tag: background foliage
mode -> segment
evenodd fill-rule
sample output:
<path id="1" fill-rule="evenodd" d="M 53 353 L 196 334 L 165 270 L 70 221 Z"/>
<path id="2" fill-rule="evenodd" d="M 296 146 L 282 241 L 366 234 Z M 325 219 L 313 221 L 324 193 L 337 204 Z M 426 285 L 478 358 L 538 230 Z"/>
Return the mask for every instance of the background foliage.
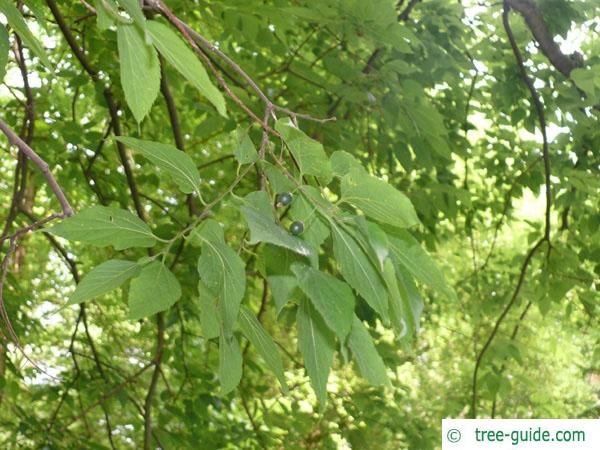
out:
<path id="1" fill-rule="evenodd" d="M 0 91 L 2 131 L 16 147 L 3 140 L 0 174 L 3 268 L 0 356 L 0 447 L 5 448 L 387 448 L 436 449 L 442 417 L 599 417 L 600 358 L 598 325 L 600 258 L 599 206 L 600 4 L 597 0 L 515 0 L 496 2 L 430 0 L 227 1 L 26 1 L 0 0 Z M 27 149 L 31 148 L 47 163 L 66 199 L 62 200 Z M 288 230 L 293 222 L 303 223 L 298 236 Z"/>

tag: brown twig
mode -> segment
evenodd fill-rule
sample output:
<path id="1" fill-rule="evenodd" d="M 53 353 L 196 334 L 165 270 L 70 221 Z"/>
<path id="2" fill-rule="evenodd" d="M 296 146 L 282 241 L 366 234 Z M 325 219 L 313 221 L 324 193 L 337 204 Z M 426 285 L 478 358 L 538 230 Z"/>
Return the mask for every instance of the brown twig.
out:
<path id="1" fill-rule="evenodd" d="M 548 245 L 548 249 L 546 257 L 548 260 L 551 249 L 550 239 L 551 223 L 550 217 L 552 204 L 551 202 L 550 167 L 548 143 L 546 132 L 546 125 L 544 111 L 541 101 L 532 81 L 526 71 L 522 57 L 511 28 L 509 20 L 510 4 L 509 0 L 504 0 L 503 7 L 503 24 L 521 75 L 530 92 L 532 100 L 536 108 L 543 139 L 543 153 L 545 180 L 546 203 L 545 208 L 545 225 L 543 237 L 529 250 L 522 264 L 517 283 L 510 300 L 504 308 L 495 323 L 491 332 L 477 356 L 473 373 L 472 386 L 471 413 L 472 418 L 477 418 L 477 403 L 478 373 L 483 359 L 486 353 L 498 332 L 501 325 L 516 302 L 522 288 L 527 270 L 534 256 L 544 243 Z"/>
<path id="2" fill-rule="evenodd" d="M 164 312 L 157 313 L 157 341 L 153 363 L 154 369 L 144 404 L 144 450 L 150 450 L 152 443 L 152 404 L 155 394 L 158 381 L 160 374 L 164 345 L 164 335 L 165 329 Z"/>

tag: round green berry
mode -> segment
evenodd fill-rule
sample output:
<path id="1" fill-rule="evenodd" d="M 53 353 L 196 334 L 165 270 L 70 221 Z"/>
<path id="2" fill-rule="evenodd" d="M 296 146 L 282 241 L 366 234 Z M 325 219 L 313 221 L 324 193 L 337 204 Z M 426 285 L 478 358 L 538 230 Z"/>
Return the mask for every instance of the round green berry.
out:
<path id="1" fill-rule="evenodd" d="M 277 206 L 288 206 L 292 201 L 293 197 L 291 193 L 287 192 L 283 192 L 283 193 L 278 194 L 276 198 Z"/>
<path id="2" fill-rule="evenodd" d="M 294 235 L 296 236 L 302 234 L 304 230 L 304 224 L 300 221 L 294 221 L 290 226 L 290 232 Z"/>

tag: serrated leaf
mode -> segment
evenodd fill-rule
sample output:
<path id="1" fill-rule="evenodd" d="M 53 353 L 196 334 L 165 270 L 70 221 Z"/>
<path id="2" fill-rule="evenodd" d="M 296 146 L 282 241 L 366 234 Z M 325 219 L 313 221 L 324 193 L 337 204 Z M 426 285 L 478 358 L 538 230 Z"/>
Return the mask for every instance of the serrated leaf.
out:
<path id="1" fill-rule="evenodd" d="M 10 0 L 0 0 L 0 12 L 5 15 L 9 24 L 23 41 L 23 42 L 33 53 L 37 55 L 46 67 L 50 68 L 51 64 L 44 48 L 41 43 L 37 40 L 29 29 L 22 15 Z"/>
<path id="2" fill-rule="evenodd" d="M 240 129 L 236 130 L 236 140 L 237 144 L 233 154 L 240 165 L 249 164 L 253 163 L 257 161 L 259 156 L 254 145 L 247 132 L 247 131 Z"/>
<path id="3" fill-rule="evenodd" d="M 300 303 L 297 314 L 298 338 L 298 343 L 299 349 L 304 358 L 306 370 L 309 376 L 310 381 L 322 409 L 327 402 L 327 381 L 332 364 L 335 347 L 335 341 L 333 332 L 331 332 L 312 305 L 309 300 L 305 298 Z"/>
<path id="4" fill-rule="evenodd" d="M 121 82 L 127 103 L 137 122 L 140 123 L 149 112 L 159 92 L 161 75 L 158 57 L 154 47 L 147 45 L 140 29 L 133 25 L 119 24 L 117 28 L 117 40 L 119 56 Z"/>
<path id="5" fill-rule="evenodd" d="M 46 230 L 68 240 L 78 241 L 102 247 L 113 246 L 117 251 L 132 247 L 152 247 L 157 241 L 146 223 L 128 211 L 113 207 L 97 206 L 92 206 L 57 224 Z"/>
<path id="6" fill-rule="evenodd" d="M 259 191 L 248 194 L 244 199 L 244 203 L 240 208 L 247 222 L 250 229 L 250 244 L 255 244 L 259 242 L 266 242 L 289 249 L 303 256 L 310 256 L 313 252 L 304 241 L 292 235 L 276 223 L 272 208 L 266 192 L 262 191 Z"/>
<path id="7" fill-rule="evenodd" d="M 387 322 L 388 320 L 388 294 L 380 274 L 375 267 L 370 261 L 367 255 L 350 233 L 338 225 L 332 226 L 334 255 L 339 265 L 341 274 L 350 286 L 363 297 L 368 304 Z"/>
<path id="8" fill-rule="evenodd" d="M 377 386 L 381 385 L 385 386 L 389 386 L 390 382 L 387 374 L 385 364 L 376 349 L 371 336 L 360 319 L 354 315 L 352 327 L 348 340 L 348 344 L 358 365 L 361 375 L 373 385 Z"/>
<path id="9" fill-rule="evenodd" d="M 221 333 L 219 341 L 219 378 L 221 386 L 221 393 L 224 395 L 234 390 L 238 385 L 241 379 L 243 358 L 239 344 L 235 336 L 227 337 Z"/>
<path id="10" fill-rule="evenodd" d="M 207 339 L 212 339 L 218 337 L 220 333 L 220 324 L 217 310 L 216 295 L 206 287 L 202 280 L 198 280 L 198 287 L 200 307 L 200 323 L 203 337 Z"/>
<path id="11" fill-rule="evenodd" d="M 352 326 L 354 311 L 355 299 L 351 288 L 345 283 L 330 275 L 305 265 L 296 263 L 292 265 L 292 270 L 298 280 L 298 284 L 301 290 L 306 294 L 325 321 L 329 328 L 335 332 L 340 342 L 344 342 Z"/>
<path id="12" fill-rule="evenodd" d="M 278 350 L 273 340 L 251 311 L 242 305 L 239 323 L 242 332 L 246 337 L 254 346 L 269 368 L 273 371 L 281 385 L 284 392 L 288 392 L 287 382 L 286 382 L 281 358 Z"/>
<path id="13" fill-rule="evenodd" d="M 148 32 L 152 38 L 153 43 L 163 57 L 183 76 L 187 79 L 214 105 L 217 110 L 223 117 L 227 117 L 225 99 L 219 90 L 212 84 L 204 67 L 193 52 L 187 46 L 169 27 L 156 21 L 151 20 L 146 23 Z"/>
<path id="14" fill-rule="evenodd" d="M 198 260 L 197 268 L 201 279 L 210 291 L 218 296 L 218 309 L 223 326 L 223 331 L 226 336 L 230 336 L 237 319 L 241 302 L 245 292 L 246 284 L 245 263 L 234 250 L 229 247 L 222 239 L 215 239 L 214 231 L 216 227 L 220 227 L 215 221 L 209 220 L 200 226 L 195 234 L 196 238 L 202 240 L 202 252 Z"/>
<path id="15" fill-rule="evenodd" d="M 195 192 L 200 196 L 201 194 L 201 177 L 193 161 L 190 156 L 171 145 L 150 141 L 142 140 L 130 137 L 118 136 L 116 139 L 144 156 L 144 157 L 164 171 L 172 178 L 182 192 L 188 194 Z"/>
<path id="16" fill-rule="evenodd" d="M 153 261 L 142 269 L 139 275 L 132 280 L 129 291 L 129 313 L 128 318 L 132 320 L 137 320 L 157 313 L 166 310 L 175 303 L 181 297 L 181 287 L 177 279 L 169 269 L 165 265 L 158 261 Z"/>
<path id="17" fill-rule="evenodd" d="M 108 260 L 95 267 L 78 283 L 75 290 L 69 299 L 67 305 L 72 305 L 81 303 L 109 292 L 117 288 L 127 280 L 139 274 L 141 267 L 135 262 L 120 260 Z"/>
<path id="18" fill-rule="evenodd" d="M 386 182 L 373 176 L 367 174 L 361 169 L 354 168 L 342 178 L 341 187 L 342 201 L 353 205 L 362 210 L 367 216 L 384 223 L 403 228 L 412 226 L 420 223 L 413 205 L 407 197 Z"/>
<path id="19" fill-rule="evenodd" d="M 0 84 L 4 79 L 6 72 L 6 67 L 8 62 L 10 43 L 9 36 L 4 25 L 0 24 Z"/>
<path id="20" fill-rule="evenodd" d="M 276 123 L 275 128 L 280 134 L 297 162 L 301 173 L 312 175 L 321 178 L 324 182 L 328 182 L 331 178 L 331 164 L 320 142 L 314 140 L 297 128 L 289 124 L 287 120 L 282 119 Z"/>
<path id="21" fill-rule="evenodd" d="M 388 233 L 390 248 L 401 264 L 408 269 L 408 271 L 420 281 L 428 285 L 442 293 L 450 299 L 454 299 L 456 295 L 452 289 L 448 286 L 442 273 L 429 255 L 411 235 L 406 230 L 394 230 L 393 233 Z"/>

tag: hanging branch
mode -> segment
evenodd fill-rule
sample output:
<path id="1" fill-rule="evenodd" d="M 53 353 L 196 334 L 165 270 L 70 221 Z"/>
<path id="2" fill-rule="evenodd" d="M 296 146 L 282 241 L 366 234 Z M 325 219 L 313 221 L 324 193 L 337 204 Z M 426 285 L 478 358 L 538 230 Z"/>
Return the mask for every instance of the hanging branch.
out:
<path id="1" fill-rule="evenodd" d="M 546 205 L 545 210 L 545 225 L 543 237 L 536 242 L 529 250 L 521 267 L 516 286 L 510 299 L 497 319 L 491 332 L 477 356 L 473 373 L 472 385 L 471 418 L 477 418 L 478 373 L 483 359 L 498 332 L 501 325 L 516 302 L 522 289 L 528 268 L 534 257 L 543 244 L 548 244 L 547 258 L 549 258 L 551 247 L 550 243 L 552 198 L 550 181 L 551 173 L 545 115 L 543 106 L 534 85 L 525 68 L 522 56 L 509 23 L 510 0 L 504 0 L 503 7 L 503 25 L 507 35 L 523 81 L 527 86 L 537 113 L 543 139 L 542 156 L 544 163 Z"/>

